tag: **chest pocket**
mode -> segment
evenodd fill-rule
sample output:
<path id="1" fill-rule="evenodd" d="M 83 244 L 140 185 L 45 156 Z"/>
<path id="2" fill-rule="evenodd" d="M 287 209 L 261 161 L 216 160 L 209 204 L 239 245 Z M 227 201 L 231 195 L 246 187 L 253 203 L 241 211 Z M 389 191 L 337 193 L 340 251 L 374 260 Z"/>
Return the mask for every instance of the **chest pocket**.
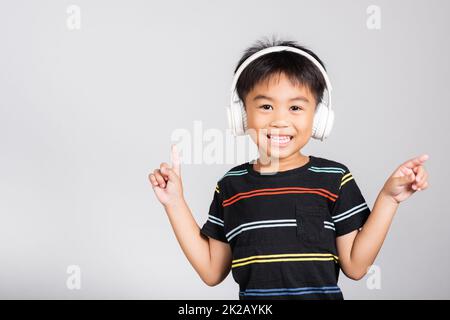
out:
<path id="1" fill-rule="evenodd" d="M 322 205 L 315 205 L 305 204 L 299 201 L 297 201 L 295 205 L 295 214 L 297 225 L 297 235 L 298 239 L 304 242 L 313 243 L 319 243 L 325 241 L 327 237 L 327 229 L 324 228 L 324 222 L 328 220 L 327 217 L 329 216 L 328 212 L 328 208 Z"/>

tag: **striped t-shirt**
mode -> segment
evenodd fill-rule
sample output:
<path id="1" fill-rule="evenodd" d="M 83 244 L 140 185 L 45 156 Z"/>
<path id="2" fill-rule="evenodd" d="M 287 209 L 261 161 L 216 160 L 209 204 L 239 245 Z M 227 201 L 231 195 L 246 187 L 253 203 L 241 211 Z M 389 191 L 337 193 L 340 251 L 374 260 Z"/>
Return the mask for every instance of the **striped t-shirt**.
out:
<path id="1" fill-rule="evenodd" d="M 308 163 L 300 167 L 270 174 L 260 173 L 253 168 L 253 161 L 233 167 L 217 182 L 210 208 L 208 218 L 201 229 L 202 234 L 230 244 L 232 252 L 232 276 L 239 285 L 239 299 L 343 299 L 343 295 L 337 284 L 340 268 L 335 239 L 363 226 L 371 211 L 366 202 L 349 169 L 341 163 L 310 155 Z"/>

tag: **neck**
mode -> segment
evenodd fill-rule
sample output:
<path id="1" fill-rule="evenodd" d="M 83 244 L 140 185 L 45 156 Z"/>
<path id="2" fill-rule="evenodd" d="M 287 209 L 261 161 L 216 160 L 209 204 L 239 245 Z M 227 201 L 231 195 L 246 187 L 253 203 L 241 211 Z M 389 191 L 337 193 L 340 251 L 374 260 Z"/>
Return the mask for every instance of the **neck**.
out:
<path id="1" fill-rule="evenodd" d="M 271 159 L 267 161 L 262 160 L 261 157 L 257 159 L 253 166 L 256 171 L 263 172 L 273 172 L 284 171 L 297 168 L 304 165 L 309 162 L 309 157 L 304 155 L 299 152 L 297 152 L 288 157 L 283 158 L 279 158 L 278 161 Z"/>

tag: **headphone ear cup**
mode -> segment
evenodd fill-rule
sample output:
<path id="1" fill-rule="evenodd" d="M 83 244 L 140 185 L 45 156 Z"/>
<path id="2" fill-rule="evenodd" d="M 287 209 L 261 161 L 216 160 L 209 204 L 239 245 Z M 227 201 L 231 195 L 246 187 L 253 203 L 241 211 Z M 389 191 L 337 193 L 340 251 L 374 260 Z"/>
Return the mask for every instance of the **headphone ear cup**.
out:
<path id="1" fill-rule="evenodd" d="M 237 102 L 231 104 L 227 109 L 228 122 L 230 130 L 231 130 L 232 134 L 236 136 L 243 135 L 245 134 L 245 131 L 247 123 L 247 116 L 243 106 L 241 102 L 239 101 L 235 101 Z"/>
<path id="2" fill-rule="evenodd" d="M 241 113 L 242 117 L 241 116 L 242 122 L 242 135 L 245 135 L 247 130 L 247 115 L 244 104 L 241 101 L 240 105 L 241 109 Z"/>
<path id="3" fill-rule="evenodd" d="M 334 110 L 330 110 L 327 106 L 322 103 L 319 103 L 316 108 L 314 117 L 312 134 L 312 138 L 318 139 L 322 141 L 330 135 L 333 126 L 334 120 Z"/>
<path id="4" fill-rule="evenodd" d="M 330 134 L 333 127 L 335 115 L 334 112 L 334 110 L 330 109 L 327 108 L 328 117 L 327 120 L 324 131 L 324 139 L 329 137 Z"/>

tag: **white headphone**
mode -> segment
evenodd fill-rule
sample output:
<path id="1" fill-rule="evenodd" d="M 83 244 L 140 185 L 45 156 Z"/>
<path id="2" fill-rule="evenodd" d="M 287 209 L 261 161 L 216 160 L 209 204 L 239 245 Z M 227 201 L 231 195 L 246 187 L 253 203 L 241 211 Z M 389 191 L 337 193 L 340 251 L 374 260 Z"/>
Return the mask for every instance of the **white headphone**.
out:
<path id="1" fill-rule="evenodd" d="M 246 135 L 247 125 L 247 116 L 244 105 L 237 93 L 236 85 L 240 75 L 245 68 L 253 61 L 261 56 L 272 52 L 285 51 L 289 51 L 297 53 L 307 58 L 316 65 L 321 72 L 325 80 L 326 84 L 323 96 L 326 100 L 319 103 L 316 108 L 314 118 L 312 134 L 312 138 L 319 139 L 322 141 L 329 136 L 334 122 L 334 112 L 331 108 L 331 93 L 332 89 L 330 81 L 326 72 L 320 63 L 312 56 L 308 53 L 295 47 L 285 46 L 273 46 L 259 51 L 252 55 L 243 62 L 234 75 L 231 90 L 231 102 L 227 109 L 228 123 L 233 135 L 237 136 L 242 135 Z"/>

